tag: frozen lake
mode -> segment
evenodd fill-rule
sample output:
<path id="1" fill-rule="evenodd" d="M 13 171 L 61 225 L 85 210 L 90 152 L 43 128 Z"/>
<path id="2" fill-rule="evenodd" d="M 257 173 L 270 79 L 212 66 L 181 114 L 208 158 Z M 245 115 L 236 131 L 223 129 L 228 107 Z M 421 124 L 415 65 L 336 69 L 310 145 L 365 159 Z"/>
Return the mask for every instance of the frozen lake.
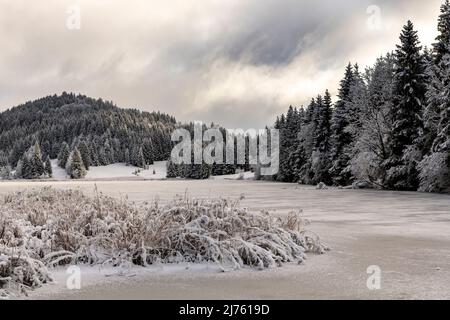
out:
<path id="1" fill-rule="evenodd" d="M 91 195 L 96 184 L 100 192 L 117 197 L 127 197 L 133 201 L 146 201 L 158 198 L 162 201 L 167 201 L 177 194 L 187 193 L 195 197 L 216 197 L 235 198 L 245 194 L 242 204 L 253 210 L 267 209 L 278 214 L 285 214 L 291 210 L 304 209 L 304 215 L 313 222 L 308 228 L 319 234 L 322 240 L 331 247 L 332 251 L 322 256 L 310 256 L 305 265 L 288 265 L 274 270 L 260 271 L 243 270 L 236 272 L 220 273 L 213 267 L 199 270 L 193 267 L 188 270 L 166 267 L 148 270 L 141 270 L 133 277 L 110 277 L 99 280 L 95 275 L 88 275 L 94 279 L 85 282 L 81 291 L 66 291 L 61 284 L 43 288 L 32 294 L 30 298 L 62 298 L 83 299 L 87 298 L 174 299 L 401 299 L 450 299 L 450 195 L 445 195 L 399 192 L 387 192 L 367 190 L 316 190 L 312 187 L 285 184 L 248 181 L 209 180 L 205 181 L 118 181 L 8 182 L 0 183 L 0 194 L 40 186 L 51 185 L 57 188 L 78 188 Z M 379 266 L 381 270 L 381 289 L 372 291 L 367 288 L 367 268 L 372 265 Z"/>

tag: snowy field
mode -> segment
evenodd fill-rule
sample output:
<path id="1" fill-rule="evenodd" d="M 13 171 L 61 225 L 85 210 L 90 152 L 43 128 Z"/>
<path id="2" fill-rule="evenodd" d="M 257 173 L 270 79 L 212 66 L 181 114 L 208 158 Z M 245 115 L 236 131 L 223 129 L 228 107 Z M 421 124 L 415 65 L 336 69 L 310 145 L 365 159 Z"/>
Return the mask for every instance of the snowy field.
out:
<path id="1" fill-rule="evenodd" d="M 119 163 L 106 166 L 94 167 L 90 168 L 87 175 L 84 180 L 165 180 L 167 171 L 165 160 L 160 162 L 156 162 L 147 169 L 149 170 L 143 170 L 133 166 L 128 166 L 123 163 Z M 213 177 L 210 179 L 219 180 L 254 180 L 254 173 L 248 172 L 231 175 Z M 60 168 L 57 164 L 57 160 L 52 160 L 53 180 L 61 181 L 62 180 L 70 180 L 67 175 L 64 169 Z M 140 171 L 136 175 L 136 171 Z"/>
<path id="2" fill-rule="evenodd" d="M 92 299 L 108 298 L 167 299 L 329 299 L 450 299 L 450 195 L 445 195 L 399 192 L 383 192 L 367 190 L 317 190 L 312 187 L 251 181 L 221 180 L 200 181 L 95 181 L 25 182 L 0 182 L 0 194 L 47 184 L 64 189 L 75 188 L 91 194 L 96 184 L 100 191 L 116 197 L 127 197 L 134 201 L 146 201 L 158 198 L 165 203 L 175 195 L 187 192 L 192 196 L 205 198 L 219 195 L 223 197 L 238 197 L 244 193 L 243 205 L 253 210 L 268 209 L 282 215 L 293 209 L 303 209 L 306 218 L 313 220 L 309 229 L 318 233 L 324 242 L 333 248 L 331 252 L 320 256 L 311 256 L 304 265 L 288 265 L 277 269 L 262 271 L 241 270 L 236 272 L 222 273 L 214 266 L 156 266 L 149 269 L 135 268 L 119 275 L 117 270 L 100 270 L 96 268 L 83 268 L 82 289 L 78 291 L 68 291 L 65 287 L 66 275 L 62 269 L 56 273 L 57 284 L 46 286 L 31 294 L 30 298 L 43 299 L 51 298 Z M 368 266 L 377 265 L 382 269 L 381 290 L 369 291 L 366 285 Z"/>
<path id="3" fill-rule="evenodd" d="M 164 180 L 166 177 L 166 161 L 162 162 L 156 162 L 147 169 L 149 170 L 145 170 L 132 166 L 127 166 L 123 163 L 114 164 L 106 166 L 94 167 L 90 168 L 84 180 Z M 65 171 L 57 165 L 57 160 L 52 160 L 53 180 L 69 180 Z"/>

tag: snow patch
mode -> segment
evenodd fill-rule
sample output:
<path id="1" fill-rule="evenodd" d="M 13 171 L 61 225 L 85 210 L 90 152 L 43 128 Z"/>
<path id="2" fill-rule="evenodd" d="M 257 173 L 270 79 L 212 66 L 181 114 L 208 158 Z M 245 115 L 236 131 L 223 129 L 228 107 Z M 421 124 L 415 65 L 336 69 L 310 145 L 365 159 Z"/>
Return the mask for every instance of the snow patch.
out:
<path id="1" fill-rule="evenodd" d="M 166 161 L 161 161 L 149 166 L 147 170 L 133 166 L 128 166 L 124 163 L 120 163 L 104 166 L 92 167 L 91 166 L 84 180 L 96 180 L 133 179 L 156 180 L 164 180 L 166 177 Z M 66 173 L 66 171 L 58 166 L 57 160 L 52 160 L 53 178 L 55 180 L 70 180 Z"/>

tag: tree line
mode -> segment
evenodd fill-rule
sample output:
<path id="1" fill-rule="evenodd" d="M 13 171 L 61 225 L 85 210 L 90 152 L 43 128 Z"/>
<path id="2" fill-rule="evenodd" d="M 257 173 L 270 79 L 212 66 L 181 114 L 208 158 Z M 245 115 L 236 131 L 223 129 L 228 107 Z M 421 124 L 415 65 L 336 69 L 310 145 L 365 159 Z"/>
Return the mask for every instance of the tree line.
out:
<path id="1" fill-rule="evenodd" d="M 404 26 L 396 50 L 377 59 L 376 64 L 362 72 L 357 65 L 348 64 L 339 87 L 338 99 L 333 105 L 329 91 L 312 99 L 307 107 L 298 108 L 290 107 L 287 113 L 278 117 L 274 127 L 280 130 L 280 172 L 274 178 L 279 181 L 312 184 L 324 183 L 329 185 L 346 186 L 362 182 L 381 188 L 395 190 L 417 190 L 431 192 L 450 192 L 450 2 L 446 0 L 442 6 L 438 22 L 439 35 L 431 49 L 421 47 L 417 32 L 411 20 Z"/>

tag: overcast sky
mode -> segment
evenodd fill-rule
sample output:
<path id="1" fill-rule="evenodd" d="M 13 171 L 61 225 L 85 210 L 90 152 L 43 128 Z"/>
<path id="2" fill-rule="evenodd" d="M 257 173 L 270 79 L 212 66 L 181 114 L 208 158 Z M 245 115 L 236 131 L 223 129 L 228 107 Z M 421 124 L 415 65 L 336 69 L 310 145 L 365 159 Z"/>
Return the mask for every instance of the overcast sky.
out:
<path id="1" fill-rule="evenodd" d="M 414 21 L 423 45 L 430 45 L 436 35 L 436 21 L 442 0 L 370 0 L 167 0 L 163 1 L 145 0 L 0 0 L 0 110 L 5 109 L 35 98 L 64 91 L 80 93 L 113 101 L 120 107 L 134 107 L 144 110 L 159 110 L 176 116 L 179 121 L 194 120 L 213 121 L 229 128 L 260 128 L 270 123 L 291 104 L 297 106 L 308 103 L 309 99 L 328 88 L 334 95 L 348 61 L 357 62 L 363 67 L 372 64 L 378 56 L 394 49 L 403 24 L 410 18 Z M 72 5 L 78 5 L 81 11 L 81 28 L 77 30 L 77 12 Z"/>

